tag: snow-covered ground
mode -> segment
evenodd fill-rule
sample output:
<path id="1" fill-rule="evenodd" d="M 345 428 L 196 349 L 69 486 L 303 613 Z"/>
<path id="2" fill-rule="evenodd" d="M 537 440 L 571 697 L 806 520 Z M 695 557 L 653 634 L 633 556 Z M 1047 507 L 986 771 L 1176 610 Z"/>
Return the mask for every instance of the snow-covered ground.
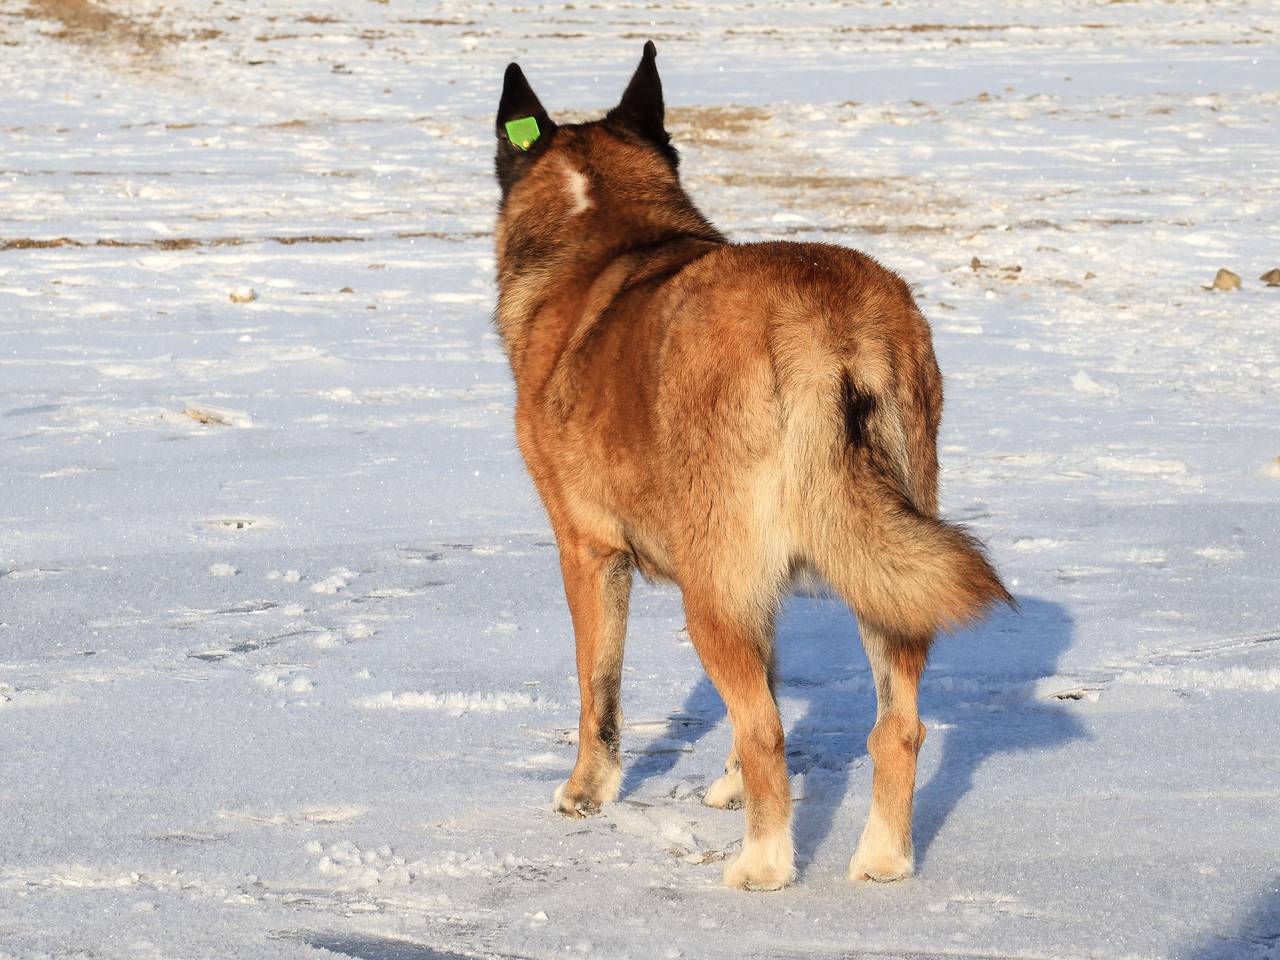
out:
<path id="1" fill-rule="evenodd" d="M 1280 295 L 1255 278 L 1280 264 L 1280 5 L 1272 3 L 684 3 L 535 3 L 505 10 L 484 2 L 38 0 L 0 4 L 0 957 L 429 959 L 454 954 L 537 958 L 1276 957 L 1280 951 Z M 551 111 L 597 111 L 615 102 L 647 38 L 655 39 L 687 185 L 706 212 L 735 238 L 820 238 L 861 247 L 907 276 L 932 322 L 949 392 L 943 440 L 944 511 L 984 536 L 1023 608 L 940 644 L 925 682 L 916 879 L 883 888 L 842 879 L 869 801 L 870 678 L 847 611 L 822 598 L 790 601 L 778 631 L 801 876 L 786 892 L 751 896 L 718 886 L 742 817 L 699 804 L 729 745 L 724 710 L 696 663 L 674 590 L 637 587 L 625 670 L 624 797 L 596 819 L 565 821 L 548 804 L 573 761 L 577 685 L 553 542 L 512 442 L 510 374 L 492 328 L 492 118 L 505 62 L 518 58 Z M 1220 266 L 1244 277 L 1238 291 L 1205 291 Z"/>

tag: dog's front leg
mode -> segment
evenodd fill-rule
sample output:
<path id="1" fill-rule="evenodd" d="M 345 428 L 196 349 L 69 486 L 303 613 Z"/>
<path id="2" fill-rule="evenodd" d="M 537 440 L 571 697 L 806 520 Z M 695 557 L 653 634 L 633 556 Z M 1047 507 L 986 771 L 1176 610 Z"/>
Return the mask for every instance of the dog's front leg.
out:
<path id="1" fill-rule="evenodd" d="M 558 787 L 554 796 L 554 809 L 572 818 L 597 811 L 602 804 L 616 799 L 621 781 L 619 742 L 621 724 L 620 681 L 626 623 L 632 576 L 631 563 L 625 555 L 563 538 L 560 543 L 561 567 L 575 634 L 577 667 L 580 691 L 579 749 L 576 764 L 567 782 Z"/>

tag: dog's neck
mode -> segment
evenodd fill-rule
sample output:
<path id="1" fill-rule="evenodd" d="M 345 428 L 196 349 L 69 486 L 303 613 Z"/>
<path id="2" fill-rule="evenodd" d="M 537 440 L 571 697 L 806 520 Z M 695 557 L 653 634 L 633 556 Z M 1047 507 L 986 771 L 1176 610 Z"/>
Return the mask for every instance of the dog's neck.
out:
<path id="1" fill-rule="evenodd" d="M 537 323 L 540 335 L 567 339 L 583 317 L 600 312 L 637 271 L 656 258 L 665 262 L 691 258 L 699 250 L 728 241 L 699 211 L 677 181 L 638 201 L 633 197 L 624 202 L 608 202 L 607 191 L 592 191 L 590 208 L 576 211 L 521 204 L 504 204 L 497 226 L 498 298 L 495 320 L 514 368 L 519 365 Z M 545 314 L 559 317 L 554 330 L 542 330 Z"/>

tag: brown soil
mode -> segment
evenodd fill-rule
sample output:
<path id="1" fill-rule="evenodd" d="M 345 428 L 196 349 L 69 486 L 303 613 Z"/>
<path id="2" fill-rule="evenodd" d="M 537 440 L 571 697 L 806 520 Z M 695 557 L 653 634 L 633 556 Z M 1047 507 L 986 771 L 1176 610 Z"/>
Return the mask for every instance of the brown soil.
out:
<path id="1" fill-rule="evenodd" d="M 191 249 L 202 247 L 234 246 L 271 241 L 282 245 L 363 242 L 368 238 L 358 236 L 322 235 L 247 237 L 217 237 L 209 239 L 183 238 L 169 238 L 145 241 L 127 241 L 110 238 L 101 238 L 90 241 L 82 241 L 67 237 L 47 238 L 0 238 L 0 251 L 73 247 L 139 248 L 170 251 Z"/>
<path id="2" fill-rule="evenodd" d="M 755 107 L 726 106 L 722 107 L 678 107 L 669 109 L 666 114 L 667 121 L 674 134 L 679 131 L 678 139 L 685 139 L 695 142 L 705 142 L 709 140 L 723 142 L 725 137 L 738 137 L 750 134 L 760 125 L 769 120 L 771 115 L 767 110 Z"/>
<path id="3" fill-rule="evenodd" d="M 724 147 L 734 146 L 736 140 L 746 144 L 745 138 L 771 118 L 771 113 L 763 108 L 731 106 L 668 107 L 665 114 L 666 125 L 677 145 L 685 143 L 713 144 Z M 584 122 L 599 119 L 602 111 L 564 110 L 556 112 L 554 119 L 564 123 Z"/>
<path id="4" fill-rule="evenodd" d="M 20 14 L 30 19 L 46 21 L 59 25 L 52 35 L 57 39 L 87 48 L 121 50 L 150 66 L 155 66 L 154 58 L 166 48 L 181 42 L 208 42 L 222 37 L 223 31 L 212 28 L 203 28 L 184 34 L 161 29 L 156 18 L 126 15 L 93 0 L 30 0 Z"/>
<path id="5" fill-rule="evenodd" d="M 53 35 L 59 39 L 88 46 L 99 46 L 112 44 L 132 46 L 143 52 L 152 52 L 176 38 L 156 32 L 147 24 L 108 9 L 89 0 L 30 0 L 24 13 L 31 18 L 52 21 L 61 25 L 61 29 Z"/>

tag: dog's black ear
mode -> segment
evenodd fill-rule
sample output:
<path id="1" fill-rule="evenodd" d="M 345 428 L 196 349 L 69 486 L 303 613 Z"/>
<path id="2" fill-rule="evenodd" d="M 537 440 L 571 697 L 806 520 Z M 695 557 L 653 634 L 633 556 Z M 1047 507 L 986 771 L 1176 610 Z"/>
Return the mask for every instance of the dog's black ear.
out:
<path id="1" fill-rule="evenodd" d="M 532 89 L 518 64 L 513 62 L 508 65 L 504 77 L 504 84 L 496 120 L 496 132 L 499 139 L 507 142 L 515 150 L 528 151 L 541 139 L 549 136 L 555 127 L 538 98 Z M 512 138 L 508 130 L 508 124 L 517 123 L 530 117 L 536 122 L 537 132 L 531 139 L 528 135 Z M 525 125 L 526 134 L 532 134 L 534 128 L 530 125 Z"/>
<path id="2" fill-rule="evenodd" d="M 607 114 L 607 119 L 620 124 L 649 140 L 666 151 L 671 140 L 664 127 L 664 105 L 661 81 L 656 66 L 656 48 L 651 40 L 645 44 L 642 58 L 631 79 L 618 105 Z M 670 151 L 674 160 L 674 149 Z"/>
<path id="3" fill-rule="evenodd" d="M 544 149 L 556 128 L 518 65 L 513 62 L 506 69 L 503 88 L 496 119 L 497 150 L 495 168 L 504 196 L 529 167 L 529 160 Z"/>

